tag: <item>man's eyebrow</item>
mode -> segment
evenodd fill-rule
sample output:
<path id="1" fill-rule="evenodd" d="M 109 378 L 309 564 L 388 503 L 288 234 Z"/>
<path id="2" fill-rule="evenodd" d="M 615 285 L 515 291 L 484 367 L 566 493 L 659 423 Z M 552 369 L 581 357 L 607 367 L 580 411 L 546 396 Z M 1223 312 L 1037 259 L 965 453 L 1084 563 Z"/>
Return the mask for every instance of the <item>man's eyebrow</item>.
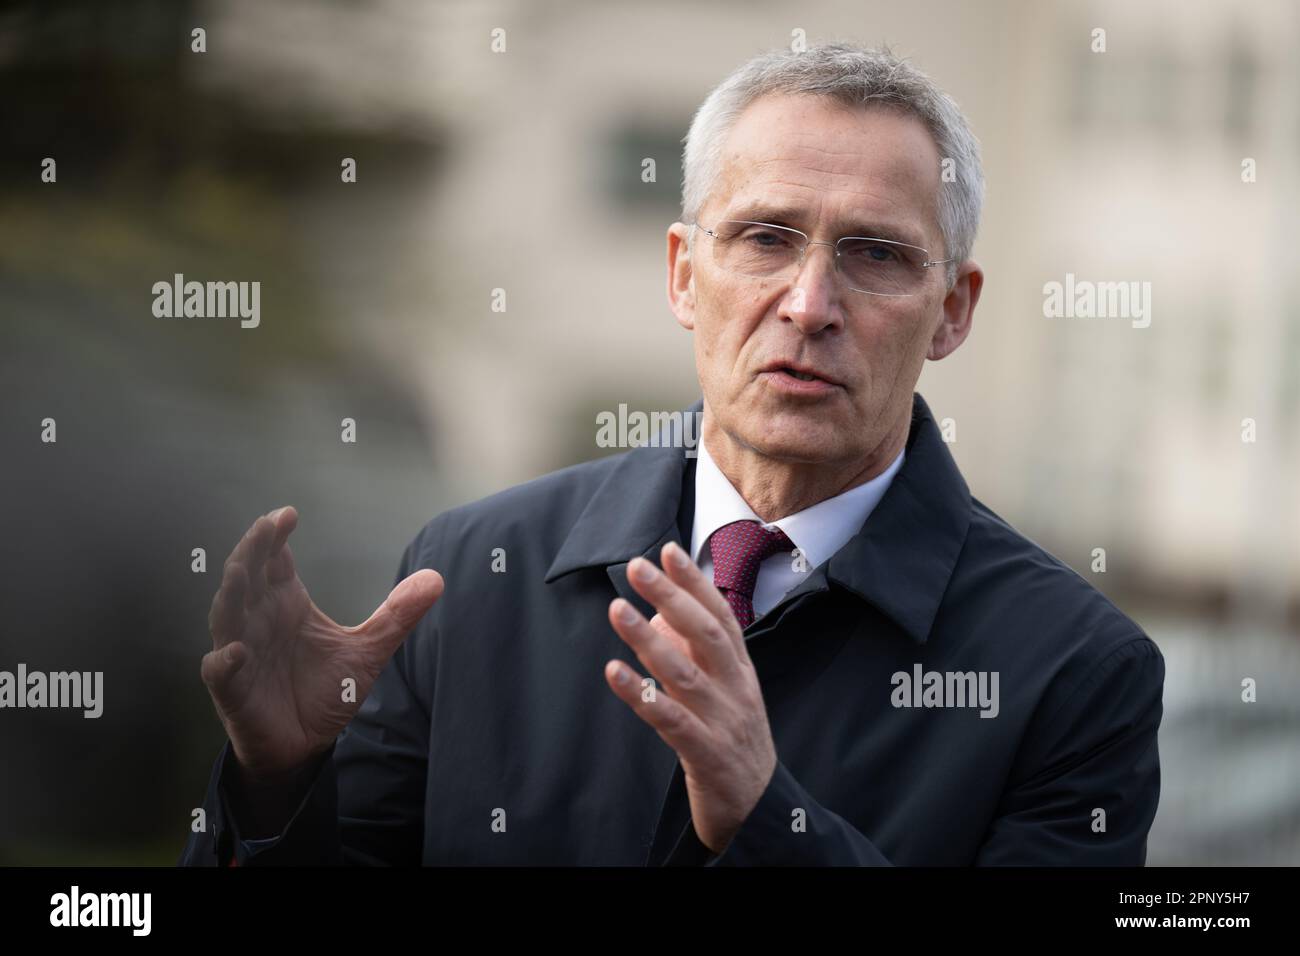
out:
<path id="1" fill-rule="evenodd" d="M 796 207 L 779 206 L 759 201 L 738 206 L 735 210 L 725 214 L 723 218 L 737 220 L 761 222 L 807 231 L 803 223 L 804 212 Z M 891 223 L 872 221 L 868 219 L 858 219 L 841 226 L 836 233 L 837 237 L 855 236 L 886 239 L 920 247 L 924 245 L 922 237 L 910 228 Z"/>

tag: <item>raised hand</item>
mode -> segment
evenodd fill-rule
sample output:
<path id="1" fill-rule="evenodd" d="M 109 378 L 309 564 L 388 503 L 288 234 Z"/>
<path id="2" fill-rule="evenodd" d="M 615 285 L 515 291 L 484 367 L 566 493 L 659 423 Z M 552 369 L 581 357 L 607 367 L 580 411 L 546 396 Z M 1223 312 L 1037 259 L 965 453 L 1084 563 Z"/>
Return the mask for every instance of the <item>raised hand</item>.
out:
<path id="1" fill-rule="evenodd" d="M 365 623 L 345 628 L 328 617 L 313 603 L 297 573 L 287 539 L 297 525 L 297 511 L 289 505 L 256 519 L 225 561 L 222 583 L 213 600 L 208 620 L 214 648 L 202 658 L 201 672 L 246 780 L 283 778 L 303 768 L 328 747 L 348 723 L 401 642 L 442 594 L 444 583 L 439 572 L 423 568 L 401 581 Z M 345 680 L 355 680 L 355 695 L 344 694 Z"/>

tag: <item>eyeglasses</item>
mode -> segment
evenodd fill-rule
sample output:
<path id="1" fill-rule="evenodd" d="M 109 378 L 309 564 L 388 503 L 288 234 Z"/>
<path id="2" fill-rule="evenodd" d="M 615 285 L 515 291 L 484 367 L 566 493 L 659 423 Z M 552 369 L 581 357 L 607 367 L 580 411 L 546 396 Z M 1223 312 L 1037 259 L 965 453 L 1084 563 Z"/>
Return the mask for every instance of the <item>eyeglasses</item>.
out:
<path id="1" fill-rule="evenodd" d="M 927 249 L 891 240 L 866 237 L 842 237 L 836 243 L 816 242 L 799 230 L 760 222 L 723 220 L 710 230 L 697 223 L 691 225 L 712 238 L 714 262 L 723 270 L 738 275 L 755 278 L 792 279 L 799 273 L 809 245 L 828 245 L 834 249 L 836 266 L 851 289 L 868 294 L 890 296 L 911 296 L 921 291 L 930 267 L 951 262 L 955 259 L 931 260 Z"/>

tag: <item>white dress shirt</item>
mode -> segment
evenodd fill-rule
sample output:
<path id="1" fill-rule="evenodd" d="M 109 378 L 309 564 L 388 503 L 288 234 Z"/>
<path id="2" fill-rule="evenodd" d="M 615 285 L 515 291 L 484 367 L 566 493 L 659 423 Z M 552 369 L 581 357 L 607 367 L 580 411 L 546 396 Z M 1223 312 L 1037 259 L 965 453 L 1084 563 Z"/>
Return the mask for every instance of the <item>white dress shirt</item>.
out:
<path id="1" fill-rule="evenodd" d="M 695 478 L 695 505 L 691 541 L 691 556 L 711 579 L 714 565 L 706 542 L 714 531 L 736 520 L 754 520 L 766 529 L 779 526 L 803 556 L 799 571 L 790 552 L 783 552 L 770 556 L 760 565 L 753 598 L 755 621 L 771 609 L 812 570 L 830 558 L 861 529 L 903 463 L 903 450 L 887 469 L 875 478 L 796 513 L 770 523 L 762 522 L 710 456 L 704 440 L 697 442 L 697 462 Z"/>

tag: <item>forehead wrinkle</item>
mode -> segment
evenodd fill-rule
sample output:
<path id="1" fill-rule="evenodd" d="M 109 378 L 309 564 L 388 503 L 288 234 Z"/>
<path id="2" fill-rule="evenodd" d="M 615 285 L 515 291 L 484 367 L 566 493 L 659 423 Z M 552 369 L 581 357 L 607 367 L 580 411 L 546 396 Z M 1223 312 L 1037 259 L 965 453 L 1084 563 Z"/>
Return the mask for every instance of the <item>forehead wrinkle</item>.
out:
<path id="1" fill-rule="evenodd" d="M 743 158 L 747 151 L 737 146 L 747 146 L 749 155 L 755 163 L 762 164 L 790 159 L 805 164 L 816 165 L 816 158 L 793 156 L 801 151 L 816 154 L 828 160 L 844 158 L 855 164 L 864 158 L 904 172 L 912 172 L 913 146 L 924 143 L 928 151 L 937 151 L 933 138 L 918 119 L 905 120 L 902 128 L 907 131 L 895 137 L 882 136 L 877 131 L 870 134 L 852 124 L 852 114 L 842 114 L 851 117 L 848 127 L 838 125 L 820 126 L 802 121 L 792 124 L 773 123 L 765 128 L 752 124 L 744 125 L 740 130 L 739 142 L 732 140 L 728 158 Z M 901 141 L 905 148 L 900 152 L 889 149 Z"/>
<path id="2" fill-rule="evenodd" d="M 817 194 L 818 215 L 827 202 L 843 206 L 846 196 L 871 197 L 871 209 L 852 208 L 839 223 L 882 218 L 880 212 L 870 212 L 881 204 L 901 214 L 905 221 L 895 224 L 921 230 L 923 243 L 943 239 L 939 219 L 939 171 L 934 140 L 918 119 L 903 117 L 906 132 L 896 137 L 864 136 L 862 128 L 854 125 L 855 111 L 813 100 L 811 112 L 801 112 L 797 118 L 781 112 L 746 116 L 732 129 L 718 182 L 725 187 L 714 195 L 727 207 L 733 206 L 735 198 L 746 192 L 746 201 L 765 200 L 774 205 L 800 205 L 766 194 L 774 187 Z M 828 107 L 831 122 L 822 122 L 821 115 L 809 122 L 822 106 Z M 918 161 L 919 142 L 935 162 Z M 835 121 L 836 116 L 849 119 L 845 126 Z"/>
<path id="3" fill-rule="evenodd" d="M 881 183 L 902 194 L 910 194 L 919 191 L 923 194 L 928 193 L 927 186 L 938 186 L 938 170 L 934 170 L 933 183 L 926 182 L 931 177 L 924 175 L 918 176 L 916 167 L 907 156 L 879 157 L 865 164 L 861 163 L 862 153 L 843 153 L 857 161 L 853 165 L 839 164 L 820 165 L 816 163 L 782 157 L 770 157 L 753 163 L 750 178 L 760 178 L 765 174 L 774 175 L 774 181 L 831 191 L 848 192 L 864 192 L 866 184 Z M 815 186 L 809 183 L 800 183 L 790 178 L 790 167 L 822 181 Z"/>
<path id="4" fill-rule="evenodd" d="M 762 206 L 777 210 L 789 209 L 796 214 L 767 217 L 813 234 L 820 223 L 827 231 L 827 238 L 868 234 L 871 225 L 897 234 L 895 238 L 925 244 L 929 223 L 918 222 L 910 203 L 892 194 L 861 186 L 852 190 L 824 191 L 796 182 L 775 180 L 756 189 L 751 182 L 744 184 L 722 207 L 728 218 L 764 218 Z M 810 193 L 808 202 L 796 197 L 801 193 Z"/>

